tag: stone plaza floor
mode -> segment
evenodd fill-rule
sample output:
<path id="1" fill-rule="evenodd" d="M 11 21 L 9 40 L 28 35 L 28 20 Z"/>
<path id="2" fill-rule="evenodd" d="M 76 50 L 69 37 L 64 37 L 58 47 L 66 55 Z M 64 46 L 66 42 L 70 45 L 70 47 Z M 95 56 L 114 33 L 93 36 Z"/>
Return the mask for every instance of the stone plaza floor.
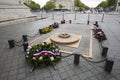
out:
<path id="1" fill-rule="evenodd" d="M 61 21 L 63 16 L 59 15 L 55 15 L 53 20 L 52 16 L 51 16 L 46 19 L 31 22 L 25 23 L 16 24 L 8 26 L 0 27 L 0 76 L 0 80 L 119 80 L 120 78 L 120 61 L 119 63 L 120 57 L 120 30 L 120 16 L 119 14 L 115 15 L 111 15 L 105 14 L 105 17 L 103 22 L 101 22 L 101 18 L 102 14 L 91 14 L 90 19 L 90 23 L 91 24 L 87 25 L 87 14 L 81 14 L 77 13 L 76 21 L 74 18 L 74 14 L 65 14 L 64 17 L 67 22 L 64 24 L 60 24 L 60 28 L 55 29 L 51 32 L 46 34 L 38 35 L 35 37 L 30 37 L 28 38 L 29 42 L 39 37 L 39 39 L 32 44 L 36 44 L 42 42 L 53 34 L 59 32 L 65 32 L 83 35 L 78 48 L 72 48 L 63 46 L 59 46 L 61 50 L 66 50 L 72 52 L 80 54 L 89 55 L 90 45 L 90 38 L 92 38 L 92 53 L 93 57 L 89 59 L 95 61 L 103 60 L 105 58 L 101 56 L 101 50 L 99 42 L 93 37 L 95 36 L 90 37 L 91 31 L 91 26 L 92 28 L 94 21 L 98 21 L 100 26 L 103 30 L 107 36 L 108 40 L 104 41 L 103 45 L 108 47 L 109 48 L 107 58 L 111 59 L 114 61 L 114 65 L 112 70 L 110 74 L 104 71 L 105 62 L 99 63 L 92 63 L 87 61 L 81 57 L 80 56 L 80 61 L 78 65 L 74 65 L 74 56 L 67 57 L 62 59 L 56 66 L 56 70 L 52 69 L 54 68 L 50 66 L 43 68 L 37 68 L 32 72 L 30 72 L 31 68 L 31 66 L 27 64 L 26 60 L 25 59 L 25 52 L 23 51 L 23 47 L 15 46 L 14 48 L 10 49 L 9 50 L 8 40 L 13 39 L 17 41 L 21 40 L 23 34 L 24 35 L 28 35 L 32 36 L 37 33 L 39 29 L 54 23 L 55 22 L 60 22 Z M 71 24 L 70 25 L 69 20 L 73 20 Z M 62 53 L 64 54 L 62 55 L 68 55 L 66 54 Z"/>

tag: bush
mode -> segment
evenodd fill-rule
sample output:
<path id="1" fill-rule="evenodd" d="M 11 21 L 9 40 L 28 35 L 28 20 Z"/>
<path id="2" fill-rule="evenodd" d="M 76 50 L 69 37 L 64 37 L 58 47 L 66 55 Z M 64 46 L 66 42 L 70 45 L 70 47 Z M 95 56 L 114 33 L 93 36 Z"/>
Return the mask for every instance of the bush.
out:
<path id="1" fill-rule="evenodd" d="M 40 5 L 39 4 L 34 2 L 35 1 L 32 1 L 30 2 L 23 3 L 32 10 L 40 10 Z"/>

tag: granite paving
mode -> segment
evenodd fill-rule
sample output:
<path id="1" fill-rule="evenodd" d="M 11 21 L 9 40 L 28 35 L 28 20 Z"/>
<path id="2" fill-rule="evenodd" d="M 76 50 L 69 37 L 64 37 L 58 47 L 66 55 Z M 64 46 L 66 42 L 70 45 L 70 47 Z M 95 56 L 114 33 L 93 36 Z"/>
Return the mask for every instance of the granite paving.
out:
<path id="1" fill-rule="evenodd" d="M 99 63 L 92 63 L 85 60 L 84 58 L 80 57 L 80 61 L 78 65 L 74 65 L 74 55 L 69 57 L 63 58 L 62 59 L 56 66 L 56 70 L 52 69 L 54 68 L 50 66 L 48 66 L 44 68 L 37 68 L 32 72 L 30 72 L 30 71 L 32 67 L 26 62 L 25 57 L 25 53 L 23 49 L 23 47 L 15 46 L 14 48 L 10 49 L 8 44 L 8 40 L 13 39 L 17 41 L 21 40 L 23 34 L 24 35 L 29 35 L 31 36 L 37 33 L 39 29 L 54 23 L 55 22 L 60 22 L 63 18 L 62 12 L 61 14 L 55 14 L 53 20 L 53 16 L 50 16 L 46 19 L 25 23 L 16 24 L 8 26 L 0 27 L 0 80 L 119 80 L 120 78 L 120 61 L 119 63 L 120 57 L 120 45 L 119 47 L 120 42 L 119 38 L 120 24 L 119 25 L 120 19 L 119 20 L 120 14 L 114 15 L 105 14 L 104 20 L 105 21 L 101 22 L 102 14 L 90 14 L 90 23 L 91 24 L 87 25 L 87 20 L 88 14 L 83 14 L 77 13 L 76 16 L 77 16 L 75 21 L 75 14 L 73 13 L 66 13 L 64 16 L 65 21 L 66 19 L 66 24 L 60 24 L 60 27 L 56 29 L 49 33 L 40 35 L 39 34 L 35 37 L 29 37 L 28 40 L 31 41 L 38 37 L 40 37 L 40 39 L 33 44 L 36 44 L 42 42 L 46 39 L 51 35 L 57 32 L 65 32 L 83 35 L 82 39 L 80 43 L 79 48 L 71 48 L 62 46 L 58 46 L 62 49 L 75 52 L 75 53 L 84 54 L 88 55 L 89 49 L 89 44 L 91 27 L 95 21 L 98 21 L 100 26 L 103 30 L 107 36 L 108 40 L 104 41 L 103 45 L 108 47 L 109 48 L 107 56 L 107 58 L 111 59 L 114 61 L 114 65 L 112 70 L 110 74 L 104 70 L 105 62 Z M 93 56 L 94 57 L 89 60 L 98 61 L 103 59 L 105 58 L 101 56 L 101 50 L 99 42 L 93 36 L 92 39 L 93 44 L 92 50 L 93 48 Z M 73 20 L 71 24 L 70 25 L 69 20 Z M 64 54 L 62 55 L 68 55 L 66 54 L 62 53 Z"/>

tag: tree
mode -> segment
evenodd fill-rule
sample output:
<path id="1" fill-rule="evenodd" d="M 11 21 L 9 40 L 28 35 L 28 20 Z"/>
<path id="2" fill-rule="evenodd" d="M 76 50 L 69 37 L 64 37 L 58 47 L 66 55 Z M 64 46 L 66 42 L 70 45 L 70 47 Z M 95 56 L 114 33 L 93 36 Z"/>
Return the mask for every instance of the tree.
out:
<path id="1" fill-rule="evenodd" d="M 80 0 L 74 0 L 74 5 L 75 7 L 79 7 L 80 3 Z"/>
<path id="2" fill-rule="evenodd" d="M 107 1 L 103 1 L 96 7 L 101 7 L 106 8 L 108 6 L 108 2 Z"/>
<path id="3" fill-rule="evenodd" d="M 34 2 L 35 1 L 32 1 L 24 3 L 26 6 L 30 8 L 30 9 L 35 11 L 36 10 L 40 10 L 40 5 L 39 4 Z"/>
<path id="4" fill-rule="evenodd" d="M 120 6 L 120 2 L 119 1 L 118 6 Z"/>
<path id="5" fill-rule="evenodd" d="M 56 6 L 54 2 L 48 1 L 44 6 L 43 8 L 46 10 L 52 10 L 56 8 Z"/>
<path id="6" fill-rule="evenodd" d="M 111 10 L 115 10 L 115 8 L 117 4 L 117 0 L 105 0 L 107 1 L 103 1 L 95 8 L 102 7 L 105 9 Z"/>
<path id="7" fill-rule="evenodd" d="M 87 6 L 79 0 L 75 0 L 74 2 L 74 6 L 80 8 L 89 9 L 89 7 Z"/>
<path id="8" fill-rule="evenodd" d="M 61 4 L 59 4 L 59 8 L 62 9 L 63 7 L 63 5 Z"/>
<path id="9" fill-rule="evenodd" d="M 108 4 L 108 6 L 115 6 L 117 1 L 118 0 L 107 0 Z"/>

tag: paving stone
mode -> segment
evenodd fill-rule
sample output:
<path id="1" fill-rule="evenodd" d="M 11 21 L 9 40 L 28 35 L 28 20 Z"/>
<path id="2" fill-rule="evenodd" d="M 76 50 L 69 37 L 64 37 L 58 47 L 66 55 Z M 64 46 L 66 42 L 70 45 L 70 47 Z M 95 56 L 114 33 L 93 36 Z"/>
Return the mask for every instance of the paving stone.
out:
<path id="1" fill-rule="evenodd" d="M 86 71 L 84 74 L 88 77 L 94 76 L 93 75 L 90 71 Z"/>
<path id="2" fill-rule="evenodd" d="M 44 73 L 43 74 L 44 78 L 52 76 L 50 74 L 50 72 L 46 72 Z"/>
<path id="3" fill-rule="evenodd" d="M 69 75 L 65 72 L 62 72 L 60 75 L 62 80 L 66 79 L 68 76 Z"/>
<path id="4" fill-rule="evenodd" d="M 65 71 L 64 67 L 60 68 L 58 68 L 58 71 L 60 74 Z"/>
<path id="5" fill-rule="evenodd" d="M 53 80 L 61 80 L 60 76 L 57 74 L 55 75 L 53 75 Z"/>
<path id="6" fill-rule="evenodd" d="M 90 80 L 99 80 L 95 77 L 90 77 Z"/>
<path id="7" fill-rule="evenodd" d="M 120 75 L 118 75 L 114 78 L 117 78 L 119 80 L 120 79 Z"/>
<path id="8" fill-rule="evenodd" d="M 111 78 L 108 80 L 116 80 L 116 78 Z"/>
<path id="9" fill-rule="evenodd" d="M 79 80 L 81 79 L 77 76 L 71 76 L 71 79 L 74 80 Z"/>
<path id="10" fill-rule="evenodd" d="M 78 75 L 80 79 L 81 80 L 85 80 L 87 78 L 85 74 L 83 73 L 79 75 Z"/>
<path id="11" fill-rule="evenodd" d="M 75 72 L 72 70 L 68 70 L 70 71 L 67 71 L 67 73 L 70 77 L 71 76 L 75 75 Z"/>
<path id="12" fill-rule="evenodd" d="M 25 68 L 23 67 L 24 68 L 20 68 L 18 69 L 18 73 L 25 73 Z"/>
<path id="13" fill-rule="evenodd" d="M 47 77 L 43 80 L 53 80 L 51 77 Z"/>
<path id="14" fill-rule="evenodd" d="M 69 65 L 65 65 L 67 66 L 63 66 L 65 71 L 67 71 L 71 69 Z"/>
<path id="15" fill-rule="evenodd" d="M 51 20 L 51 17 L 48 18 L 44 20 L 41 20 L 28 23 L 22 23 L 15 25 L 0 27 L 0 45 L 1 43 L 0 50 L 0 80 L 119 80 L 120 78 L 119 74 L 120 74 L 119 70 L 115 70 L 117 69 L 112 70 L 111 74 L 106 74 L 106 72 L 99 66 L 104 66 L 104 62 L 103 64 L 95 65 L 97 64 L 90 64 L 86 61 L 84 59 L 80 58 L 80 64 L 76 66 L 74 64 L 74 56 L 72 56 L 62 59 L 62 61 L 56 65 L 57 69 L 58 70 L 55 70 L 51 67 L 41 68 L 37 68 L 31 73 L 30 74 L 31 66 L 26 63 L 24 56 L 25 52 L 23 52 L 23 47 L 16 47 L 12 49 L 9 49 L 8 42 L 6 42 L 10 39 L 14 39 L 17 41 L 19 41 L 22 37 L 22 35 L 33 35 L 37 32 L 39 28 L 44 28 L 42 27 L 47 26 L 52 23 L 57 21 L 60 22 L 61 17 L 57 15 L 55 16 L 58 17 L 54 20 Z M 65 32 L 78 34 L 83 35 L 80 43 L 79 48 L 72 48 L 61 46 L 60 45 L 60 49 L 68 50 L 71 51 L 75 52 L 79 52 L 82 54 L 87 54 L 88 56 L 89 48 L 90 28 L 90 26 L 92 26 L 92 23 L 90 23 L 90 25 L 86 25 L 86 21 L 87 19 L 86 14 L 78 14 L 77 17 L 80 20 L 72 20 L 72 24 L 68 24 L 68 23 L 60 25 L 60 28 L 56 29 L 49 33 L 41 36 L 39 40 L 35 42 L 38 43 L 44 41 L 46 38 L 57 32 Z M 118 60 L 120 55 L 119 40 L 119 30 L 120 32 L 119 24 L 114 20 L 118 19 L 119 21 L 119 19 L 118 15 L 113 17 L 113 15 L 106 15 L 103 23 L 99 22 L 100 25 L 105 32 L 105 33 L 107 36 L 108 40 L 103 42 L 105 43 L 104 46 L 108 46 L 109 48 L 108 55 L 114 60 Z M 99 45 L 97 40 L 93 38 L 93 59 L 91 60 L 99 60 L 103 59 L 100 53 Z M 91 22 L 93 19 L 93 23 L 96 20 L 100 21 L 101 17 L 97 15 L 92 14 L 90 15 L 95 17 L 91 17 Z M 74 14 L 66 14 L 68 18 L 68 19 L 65 20 L 72 19 Z M 83 22 L 82 24 L 77 24 L 75 23 L 80 23 Z M 39 35 L 35 37 L 37 38 Z M 32 38 L 28 40 L 32 40 Z M 113 20 L 109 19 L 112 18 Z M 113 26 L 115 27 L 110 27 Z M 74 29 L 73 27 L 74 25 Z"/>
<path id="16" fill-rule="evenodd" d="M 27 76 L 26 80 L 34 80 L 36 79 L 32 76 L 28 77 Z"/>
<path id="17" fill-rule="evenodd" d="M 17 69 L 13 69 L 15 70 L 10 70 L 9 75 L 13 75 L 17 74 Z"/>
<path id="18" fill-rule="evenodd" d="M 8 77 L 8 72 L 3 72 L 2 74 L 1 72 L 1 76 L 0 74 L 1 78 Z"/>
<path id="19" fill-rule="evenodd" d="M 99 80 L 107 80 L 107 79 L 104 75 L 100 74 L 95 76 L 97 77 L 96 78 Z"/>
<path id="20" fill-rule="evenodd" d="M 26 77 L 25 73 L 18 74 L 18 78 L 17 76 L 18 80 L 20 80 L 27 78 Z"/>
<path id="21" fill-rule="evenodd" d="M 17 79 L 17 75 L 11 75 L 13 76 L 9 76 L 8 79 L 9 80 L 16 80 Z"/>

